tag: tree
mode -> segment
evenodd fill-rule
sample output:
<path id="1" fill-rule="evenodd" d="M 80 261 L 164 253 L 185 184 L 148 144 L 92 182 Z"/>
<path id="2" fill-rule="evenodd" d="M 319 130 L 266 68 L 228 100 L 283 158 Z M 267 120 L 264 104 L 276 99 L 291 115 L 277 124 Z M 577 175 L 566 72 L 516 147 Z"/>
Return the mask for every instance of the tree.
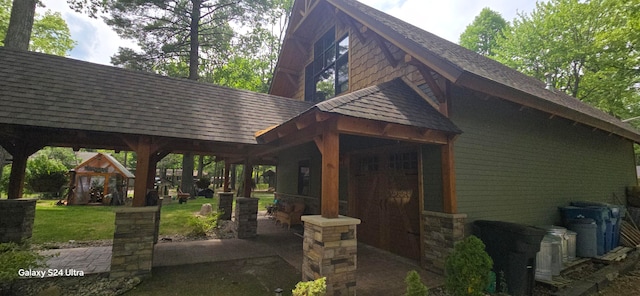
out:
<path id="1" fill-rule="evenodd" d="M 494 51 L 493 50 L 496 45 L 496 39 L 498 36 L 502 36 L 502 31 L 509 26 L 500 13 L 494 11 L 487 7 L 485 7 L 469 26 L 467 26 L 465 30 L 460 36 L 460 45 L 466 48 L 485 56 L 494 56 Z"/>
<path id="2" fill-rule="evenodd" d="M 504 38 L 498 38 L 497 60 L 522 72 L 542 80 L 548 75 L 554 87 L 615 116 L 627 118 L 640 113 L 638 86 L 640 82 L 640 68 L 638 68 L 640 37 L 638 32 L 640 15 L 640 0 L 593 0 L 589 1 L 569 0 L 552 0 L 548 2 L 537 2 L 535 10 L 528 14 L 520 14 L 509 29 L 504 31 Z"/>
<path id="3" fill-rule="evenodd" d="M 135 69 L 196 80 L 203 76 L 214 78 L 213 73 L 222 65 L 228 64 L 233 53 L 233 47 L 242 48 L 241 41 L 254 41 L 257 33 L 264 34 L 264 30 L 260 29 L 266 18 L 273 22 L 268 11 L 277 5 L 288 1 L 276 0 L 244 1 L 238 0 L 179 0 L 165 1 L 143 0 L 137 1 L 115 0 L 108 3 L 107 8 L 109 15 L 106 19 L 107 24 L 113 27 L 120 36 L 137 40 L 143 52 L 137 52 L 130 49 L 120 48 L 118 54 L 111 58 L 113 64 Z M 193 166 L 194 156 L 187 152 L 183 157 L 183 166 L 182 187 L 185 192 L 189 192 L 193 186 Z M 246 26 L 250 34 L 240 35 L 233 27 Z M 77 0 L 76 3 L 87 2 L 82 0 Z M 264 91 L 267 87 L 260 86 Z"/>
<path id="4" fill-rule="evenodd" d="M 28 50 L 33 24 L 37 0 L 14 0 L 11 9 L 11 14 L 9 23 L 7 27 L 5 38 L 3 38 L 5 47 L 13 49 L 24 50 Z M 4 1 L 8 3 L 8 0 Z"/>
<path id="5" fill-rule="evenodd" d="M 23 31 L 9 33 L 10 19 L 15 10 L 9 0 L 0 0 L 0 45 L 4 45 L 8 48 L 27 50 L 62 56 L 66 55 L 76 44 L 71 37 L 70 31 L 66 23 L 59 13 L 54 13 L 48 10 L 44 15 L 35 14 L 35 5 L 33 15 L 31 11 L 19 17 L 22 22 L 26 18 L 31 18 L 32 22 L 28 29 L 29 23 L 21 23 L 20 27 L 17 25 L 13 27 Z M 19 8 L 17 14 L 23 13 L 24 8 Z M 30 1 L 16 1 L 23 5 Z M 23 34 L 29 34 L 25 42 Z M 11 16 L 8 12 L 11 11 Z M 8 41 L 9 43 L 2 43 Z"/>

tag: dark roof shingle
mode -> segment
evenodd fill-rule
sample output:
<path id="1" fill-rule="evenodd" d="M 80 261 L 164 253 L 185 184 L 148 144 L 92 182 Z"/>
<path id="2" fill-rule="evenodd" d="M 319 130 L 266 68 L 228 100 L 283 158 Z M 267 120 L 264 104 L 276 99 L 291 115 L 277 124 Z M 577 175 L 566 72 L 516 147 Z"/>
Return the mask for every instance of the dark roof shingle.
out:
<path id="1" fill-rule="evenodd" d="M 485 57 L 394 17 L 354 0 L 326 0 L 351 15 L 365 20 L 367 26 L 380 30 L 393 33 L 396 42 L 403 44 L 409 44 L 414 48 L 418 48 L 421 53 L 428 57 L 438 59 L 441 64 L 456 72 L 454 76 L 454 82 L 464 74 L 469 74 L 480 78 L 489 83 L 496 83 L 532 96 L 544 103 L 552 106 L 567 117 L 580 122 L 594 123 L 624 137 L 640 142 L 640 132 L 630 125 L 606 113 L 560 91 L 552 91 L 545 89 L 545 84 L 537 79 L 526 75 L 489 58 Z"/>
<path id="2" fill-rule="evenodd" d="M 436 110 L 411 88 L 399 78 L 396 79 L 349 93 L 318 103 L 314 107 L 321 111 L 331 113 L 354 117 L 410 126 L 420 127 L 452 133 L 459 133 L 463 132 L 448 119 Z"/>
<path id="3" fill-rule="evenodd" d="M 177 78 L 173 78 L 147 73 L 137 72 L 60 57 L 31 52 L 14 51 L 0 47 L 0 124 L 6 124 L 158 136 L 189 139 L 250 144 L 256 144 L 254 132 L 282 122 L 309 108 L 312 104 L 281 97 L 224 87 Z"/>

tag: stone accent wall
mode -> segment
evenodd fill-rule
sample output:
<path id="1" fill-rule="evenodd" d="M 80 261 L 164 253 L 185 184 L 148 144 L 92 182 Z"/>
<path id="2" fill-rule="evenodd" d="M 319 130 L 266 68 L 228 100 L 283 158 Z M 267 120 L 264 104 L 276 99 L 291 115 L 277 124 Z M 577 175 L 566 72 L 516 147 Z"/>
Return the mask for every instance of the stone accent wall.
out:
<path id="1" fill-rule="evenodd" d="M 218 211 L 223 213 L 220 217 L 221 220 L 231 220 L 233 208 L 233 197 L 234 193 L 232 192 L 220 192 L 219 195 L 219 200 Z"/>
<path id="2" fill-rule="evenodd" d="M 359 219 L 342 216 L 331 219 L 317 215 L 302 216 L 304 227 L 302 281 L 308 281 L 326 277 L 327 289 L 327 295 L 356 295 L 357 242 L 356 226 L 361 223 Z"/>
<path id="3" fill-rule="evenodd" d="M 257 220 L 258 198 L 250 198 L 238 197 L 236 200 L 236 210 L 235 215 L 237 230 L 237 238 L 249 238 L 257 236 Z"/>
<path id="4" fill-rule="evenodd" d="M 424 242 L 423 267 L 428 270 L 444 276 L 445 260 L 453 249 L 455 243 L 465 238 L 465 233 L 464 229 L 467 216 L 466 214 L 450 214 L 438 212 L 423 211 L 424 231 Z"/>
<path id="5" fill-rule="evenodd" d="M 36 199 L 6 199 L 0 200 L 0 243 L 13 242 L 20 243 L 22 240 L 31 238 L 35 214 Z"/>
<path id="6" fill-rule="evenodd" d="M 151 275 L 154 244 L 157 239 L 157 223 L 159 220 L 160 206 L 150 206 L 148 207 L 128 207 L 116 209 L 115 228 L 112 251 L 112 257 L 110 273 L 110 278 L 116 278 L 132 276 L 146 277 Z"/>

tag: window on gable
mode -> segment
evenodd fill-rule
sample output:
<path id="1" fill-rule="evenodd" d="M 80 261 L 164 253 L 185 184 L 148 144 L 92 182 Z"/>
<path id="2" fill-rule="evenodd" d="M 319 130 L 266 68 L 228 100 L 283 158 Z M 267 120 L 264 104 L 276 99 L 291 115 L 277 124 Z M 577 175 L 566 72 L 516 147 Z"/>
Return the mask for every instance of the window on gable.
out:
<path id="1" fill-rule="evenodd" d="M 336 41 L 335 36 L 335 28 L 332 28 L 321 37 L 314 45 L 314 60 L 305 68 L 305 101 L 318 102 L 331 98 L 347 90 L 348 88 L 348 59 L 349 39 L 348 34 Z"/>

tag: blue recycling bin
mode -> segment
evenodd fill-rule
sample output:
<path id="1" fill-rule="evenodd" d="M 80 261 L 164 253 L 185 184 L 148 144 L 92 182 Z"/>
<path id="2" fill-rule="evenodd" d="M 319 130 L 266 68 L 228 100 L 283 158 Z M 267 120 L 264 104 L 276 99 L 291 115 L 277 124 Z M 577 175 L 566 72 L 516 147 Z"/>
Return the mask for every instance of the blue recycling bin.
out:
<path id="1" fill-rule="evenodd" d="M 608 208 L 610 216 L 610 227 L 608 224 L 607 229 L 605 245 L 605 251 L 607 252 L 615 248 L 619 245 L 620 235 L 620 228 L 622 220 L 623 206 L 619 205 L 615 205 L 611 204 L 598 202 L 580 201 L 575 201 L 570 203 L 573 206 L 589 208 L 594 207 L 604 207 Z"/>
<path id="2" fill-rule="evenodd" d="M 610 212 L 608 208 L 602 207 L 587 207 L 568 206 L 559 208 L 560 209 L 564 225 L 568 225 L 570 220 L 576 219 L 587 218 L 593 219 L 596 223 L 597 227 L 596 231 L 597 251 L 598 256 L 603 255 L 607 252 L 606 247 L 611 247 L 611 236 L 610 232 L 612 227 Z M 607 244 L 607 226 L 609 229 L 609 241 Z"/>

